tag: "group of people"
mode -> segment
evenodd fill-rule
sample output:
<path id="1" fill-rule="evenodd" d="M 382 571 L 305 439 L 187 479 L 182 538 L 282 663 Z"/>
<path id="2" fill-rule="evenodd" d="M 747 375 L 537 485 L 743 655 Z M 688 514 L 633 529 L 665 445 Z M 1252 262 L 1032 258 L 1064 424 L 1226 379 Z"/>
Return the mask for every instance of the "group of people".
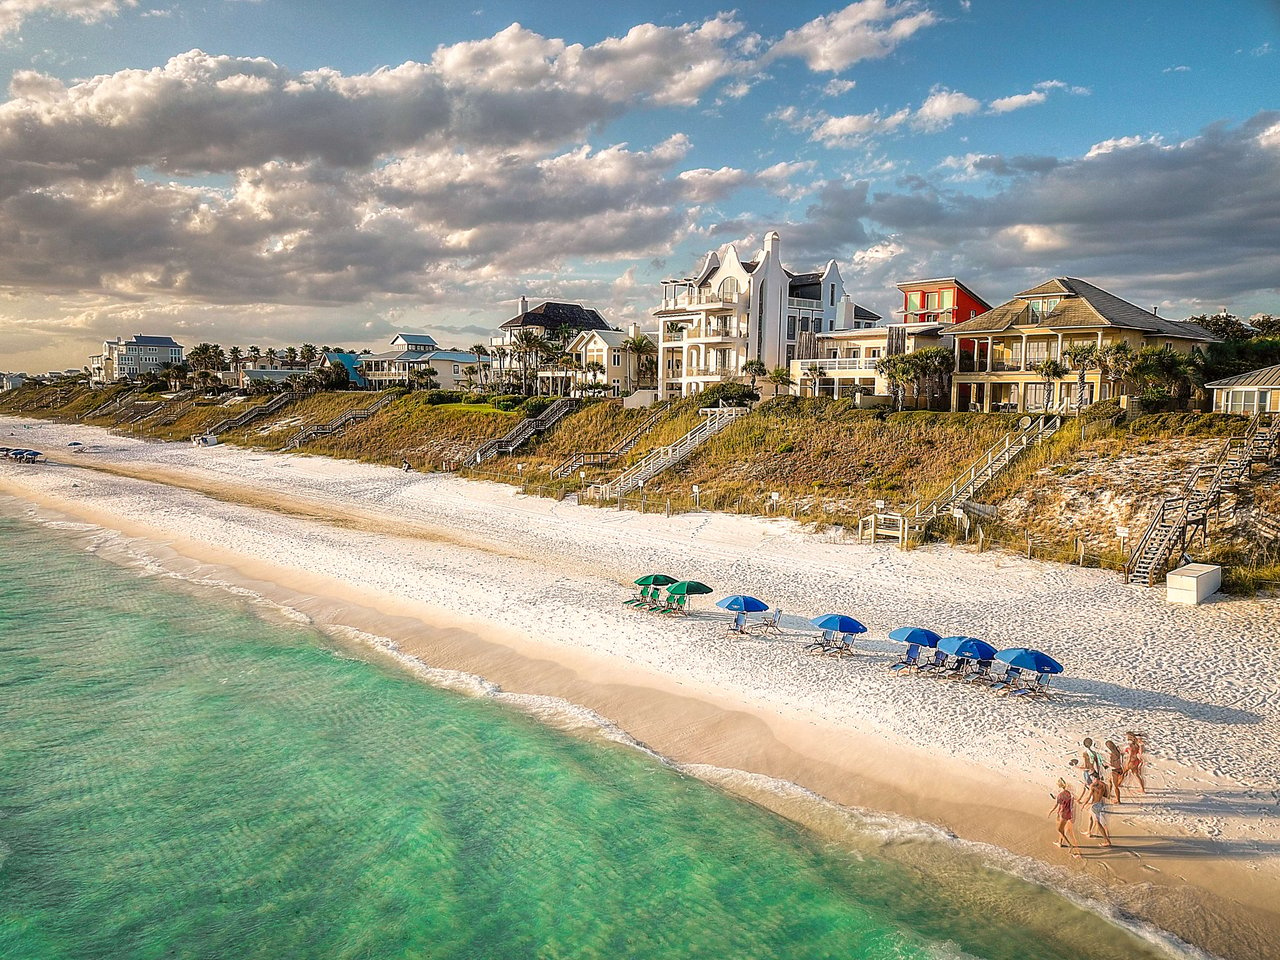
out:
<path id="1" fill-rule="evenodd" d="M 1100 840 L 1103 847 L 1113 846 L 1107 822 L 1107 803 L 1122 803 L 1122 788 L 1127 789 L 1126 782 L 1131 778 L 1136 782 L 1138 791 L 1145 795 L 1145 781 L 1143 773 L 1145 746 L 1143 734 L 1130 730 L 1125 736 L 1126 745 L 1123 750 L 1112 740 L 1105 740 L 1103 751 L 1096 748 L 1093 738 L 1084 738 L 1080 755 L 1072 758 L 1069 764 L 1080 769 L 1083 775 L 1083 785 L 1078 794 L 1073 791 L 1065 778 L 1058 778 L 1054 805 L 1048 814 L 1057 818 L 1057 836 L 1054 844 L 1061 848 L 1070 847 L 1073 857 L 1080 856 L 1074 823 L 1077 805 L 1083 805 L 1089 812 L 1088 837 Z"/>

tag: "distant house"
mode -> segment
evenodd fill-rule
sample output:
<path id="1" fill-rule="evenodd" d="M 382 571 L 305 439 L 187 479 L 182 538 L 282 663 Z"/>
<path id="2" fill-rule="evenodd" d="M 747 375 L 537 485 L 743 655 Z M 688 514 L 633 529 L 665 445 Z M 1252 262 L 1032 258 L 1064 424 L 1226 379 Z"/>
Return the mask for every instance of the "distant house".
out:
<path id="1" fill-rule="evenodd" d="M 623 347 L 627 340 L 644 334 L 653 344 L 656 356 L 657 331 L 643 333 L 637 324 L 631 324 L 627 330 L 605 329 L 582 330 L 565 345 L 565 352 L 573 361 L 572 367 L 556 367 L 540 370 L 539 379 L 568 384 L 570 393 L 580 393 L 587 384 L 602 384 L 605 395 L 619 397 L 623 392 L 638 388 L 639 359 Z M 602 370 L 587 370 L 593 364 L 599 364 Z"/>
<path id="2" fill-rule="evenodd" d="M 28 378 L 26 374 L 20 373 L 5 373 L 0 376 L 0 392 L 3 392 L 17 389 L 21 387 L 26 383 Z"/>
<path id="3" fill-rule="evenodd" d="M 349 386 L 364 390 L 369 387 L 369 382 L 362 373 L 360 367 L 361 356 L 355 353 L 330 351 L 323 354 L 318 367 L 322 369 L 340 366 L 346 369 Z"/>
<path id="4" fill-rule="evenodd" d="M 956 366 L 952 382 L 952 408 L 958 410 L 1035 412 L 1075 407 L 1077 388 L 1075 374 L 1055 384 L 1047 397 L 1045 383 L 1034 367 L 1049 357 L 1068 363 L 1067 352 L 1075 345 L 1093 345 L 1101 349 L 1123 341 L 1135 351 L 1144 346 L 1168 347 L 1183 353 L 1217 338 L 1196 324 L 1165 319 L 1078 278 L 1053 278 L 970 320 L 952 325 L 947 332 L 954 338 Z M 1086 404 L 1107 398 L 1113 386 L 1096 367 L 1086 371 Z"/>
<path id="5" fill-rule="evenodd" d="M 434 380 L 444 389 L 462 389 L 467 386 L 468 378 L 465 368 L 469 366 L 479 367 L 488 363 L 490 358 L 469 352 L 440 350 L 433 338 L 410 334 L 397 334 L 391 341 L 394 350 L 378 354 L 360 355 L 357 359 L 359 372 L 371 388 L 377 389 L 412 385 L 415 372 L 429 368 L 435 371 Z"/>
<path id="6" fill-rule="evenodd" d="M 1205 389 L 1213 392 L 1213 411 L 1251 416 L 1256 413 L 1280 414 L 1280 365 L 1274 365 L 1205 384 Z"/>
<path id="7" fill-rule="evenodd" d="M 559 339 L 562 332 L 568 333 L 566 340 L 584 330 L 608 330 L 612 329 L 599 312 L 594 309 L 575 303 L 555 301 L 545 301 L 533 308 L 529 309 L 527 298 L 522 296 L 519 302 L 519 313 L 499 326 L 502 333 L 495 345 L 510 345 L 521 330 L 529 330 L 550 339 Z"/>
<path id="8" fill-rule="evenodd" d="M 184 358 L 184 348 L 170 337 L 137 335 L 126 341 L 118 337 L 114 340 L 104 342 L 102 353 L 90 358 L 91 377 L 100 382 L 109 383 L 121 379 L 133 379 L 145 373 L 160 373 L 165 363 L 176 365 L 182 363 Z"/>

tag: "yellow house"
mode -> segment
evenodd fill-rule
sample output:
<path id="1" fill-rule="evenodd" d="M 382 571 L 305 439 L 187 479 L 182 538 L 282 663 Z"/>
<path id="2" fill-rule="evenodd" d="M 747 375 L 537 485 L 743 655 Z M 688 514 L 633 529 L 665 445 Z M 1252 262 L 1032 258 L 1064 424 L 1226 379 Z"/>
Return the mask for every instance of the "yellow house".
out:
<path id="1" fill-rule="evenodd" d="M 1047 358 L 1058 359 L 1070 368 L 1068 353 L 1074 345 L 1092 345 L 1102 349 L 1124 341 L 1134 351 L 1146 346 L 1166 347 L 1185 353 L 1217 338 L 1194 323 L 1167 320 L 1081 279 L 1056 277 L 973 319 L 951 326 L 947 332 L 954 337 L 956 366 L 952 381 L 952 409 L 961 410 L 1034 412 L 1075 408 L 1078 373 L 1073 369 L 1046 394 L 1046 383 L 1033 368 Z M 1113 386 L 1096 367 L 1086 371 L 1086 404 L 1107 398 Z"/>

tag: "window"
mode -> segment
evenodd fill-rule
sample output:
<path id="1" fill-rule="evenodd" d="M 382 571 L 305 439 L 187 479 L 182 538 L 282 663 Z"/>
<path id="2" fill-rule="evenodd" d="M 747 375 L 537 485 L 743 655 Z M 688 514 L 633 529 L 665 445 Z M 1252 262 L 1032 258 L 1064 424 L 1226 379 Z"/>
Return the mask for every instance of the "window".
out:
<path id="1" fill-rule="evenodd" d="M 907 293 L 907 312 L 918 312 L 921 307 L 921 293 L 917 291 Z"/>
<path id="2" fill-rule="evenodd" d="M 931 310 L 929 311 L 937 310 L 939 305 L 939 296 L 938 292 L 931 292 L 926 295 L 925 302 L 926 309 Z"/>
<path id="3" fill-rule="evenodd" d="M 796 322 L 797 318 L 794 316 L 789 316 L 787 320 L 787 339 L 792 340 L 796 339 Z"/>
<path id="4" fill-rule="evenodd" d="M 803 334 L 809 332 L 810 322 L 809 318 L 805 317 L 800 319 L 800 330 Z"/>
<path id="5" fill-rule="evenodd" d="M 834 284 L 830 284 L 830 290 L 829 301 L 831 306 L 834 306 L 836 301 L 836 289 Z"/>
<path id="6" fill-rule="evenodd" d="M 738 293 L 738 282 L 736 278 L 730 277 L 721 282 L 719 289 L 719 294 L 721 299 L 733 299 L 737 297 Z"/>
<path id="7" fill-rule="evenodd" d="M 457 364 L 453 364 L 453 374 L 457 376 L 460 372 L 460 366 Z"/>
<path id="8" fill-rule="evenodd" d="M 612 366 L 619 366 L 621 362 L 620 353 L 619 351 L 613 351 L 611 355 L 611 362 Z"/>
<path id="9" fill-rule="evenodd" d="M 946 289 L 941 292 L 941 309 L 946 310 L 952 309 L 954 305 L 954 294 L 956 292 L 952 289 Z"/>
<path id="10" fill-rule="evenodd" d="M 1041 323 L 1056 307 L 1060 301 L 1060 298 L 1046 298 L 1029 301 L 1031 321 L 1033 323 Z"/>

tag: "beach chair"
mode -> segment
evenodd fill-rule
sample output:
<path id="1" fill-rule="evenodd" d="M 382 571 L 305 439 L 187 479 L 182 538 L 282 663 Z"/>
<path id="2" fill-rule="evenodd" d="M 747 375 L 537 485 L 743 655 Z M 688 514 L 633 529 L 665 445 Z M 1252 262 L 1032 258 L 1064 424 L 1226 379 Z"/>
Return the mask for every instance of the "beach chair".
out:
<path id="1" fill-rule="evenodd" d="M 816 639 L 805 646 L 806 652 L 825 652 L 831 648 L 836 642 L 836 635 L 834 631 L 827 630 L 823 630 Z"/>
<path id="2" fill-rule="evenodd" d="M 742 634 L 746 634 L 746 614 L 743 612 L 738 612 L 728 629 L 730 633 Z"/>
<path id="3" fill-rule="evenodd" d="M 1001 678 L 990 684 L 990 689 L 996 692 L 1005 693 L 1017 687 L 1022 674 L 1021 668 L 1010 666 Z"/>
<path id="4" fill-rule="evenodd" d="M 645 586 L 640 588 L 637 594 L 630 598 L 622 602 L 626 605 L 633 606 L 642 606 L 650 604 L 657 597 L 653 596 L 658 592 L 660 588 Z"/>
<path id="5" fill-rule="evenodd" d="M 755 624 L 751 625 L 751 629 L 757 630 L 763 635 L 767 635 L 772 634 L 781 635 L 779 623 L 782 612 L 781 608 L 777 608 L 771 615 L 762 618 Z"/>
<path id="6" fill-rule="evenodd" d="M 663 609 L 656 611 L 663 614 L 680 615 L 687 615 L 687 605 L 688 597 L 684 595 L 673 597 Z"/>
<path id="7" fill-rule="evenodd" d="M 1051 693 L 1048 688 L 1051 680 L 1050 674 L 1038 673 L 1033 679 L 1024 681 L 1017 687 L 1008 692 L 1008 696 L 1015 697 L 1035 698 L 1039 696 L 1050 697 Z"/>
<path id="8" fill-rule="evenodd" d="M 907 649 L 905 656 L 899 661 L 889 666 L 890 672 L 900 673 L 903 671 L 913 669 L 918 665 L 920 653 L 920 646 L 917 644 L 910 644 Z"/>
<path id="9" fill-rule="evenodd" d="M 855 635 L 851 634 L 842 634 L 835 638 L 829 648 L 823 651 L 825 654 L 839 656 L 850 656 L 857 652 L 855 648 Z"/>
<path id="10" fill-rule="evenodd" d="M 991 676 L 990 671 L 992 664 L 992 660 L 980 660 L 972 664 L 971 669 L 964 675 L 958 678 L 962 683 L 990 683 L 993 679 Z"/>
<path id="11" fill-rule="evenodd" d="M 935 650 L 933 658 L 922 664 L 918 665 L 917 669 L 920 673 L 925 674 L 937 672 L 942 670 L 946 663 L 948 656 L 943 650 Z"/>
<path id="12" fill-rule="evenodd" d="M 931 673 L 935 678 L 954 680 L 962 678 L 968 670 L 971 663 L 971 659 L 966 657 L 957 657 L 951 664 Z"/>

